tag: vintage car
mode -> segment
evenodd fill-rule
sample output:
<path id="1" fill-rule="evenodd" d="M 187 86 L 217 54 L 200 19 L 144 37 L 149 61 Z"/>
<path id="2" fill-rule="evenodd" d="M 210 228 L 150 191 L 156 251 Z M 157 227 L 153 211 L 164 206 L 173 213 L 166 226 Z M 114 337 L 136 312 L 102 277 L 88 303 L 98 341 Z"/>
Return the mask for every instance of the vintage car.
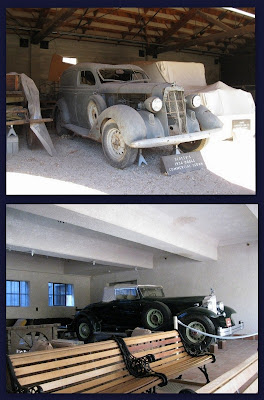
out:
<path id="1" fill-rule="evenodd" d="M 174 297 L 165 297 L 162 286 L 150 285 L 115 285 L 104 288 L 104 293 L 102 302 L 94 303 L 77 312 L 69 329 L 76 332 L 78 339 L 87 342 L 91 340 L 94 332 L 123 332 L 139 327 L 147 328 L 153 331 L 173 329 L 173 316 L 177 316 L 179 321 L 191 328 L 214 335 L 218 335 L 222 337 L 232 334 L 239 329 L 243 329 L 244 325 L 242 321 L 235 325 L 231 315 L 237 312 L 229 307 L 224 305 L 222 301 L 216 301 L 216 297 L 213 292 L 208 296 Z M 215 339 L 179 325 L 179 329 L 187 345 L 192 346 L 200 346 L 200 348 L 207 348 Z"/>
<path id="2" fill-rule="evenodd" d="M 150 82 L 148 75 L 138 66 L 130 65 L 114 65 L 90 63 L 80 63 L 67 69 L 61 76 L 59 94 L 55 109 L 55 124 L 58 135 L 65 134 L 70 131 L 77 135 L 95 140 L 102 143 L 103 151 L 108 161 L 112 166 L 122 169 L 134 163 L 139 149 L 156 147 L 170 145 L 179 145 L 179 149 L 184 152 L 188 152 L 202 149 L 212 135 L 221 138 L 223 123 L 201 103 L 200 95 L 193 94 L 185 97 L 183 88 L 175 84 Z"/>

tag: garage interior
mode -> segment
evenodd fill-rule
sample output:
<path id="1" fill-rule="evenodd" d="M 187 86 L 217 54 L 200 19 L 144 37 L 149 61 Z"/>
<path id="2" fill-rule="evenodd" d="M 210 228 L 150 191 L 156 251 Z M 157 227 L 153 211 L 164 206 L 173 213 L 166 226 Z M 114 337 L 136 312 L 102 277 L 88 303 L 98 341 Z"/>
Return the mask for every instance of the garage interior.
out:
<path id="1" fill-rule="evenodd" d="M 6 8 L 6 72 L 24 73 L 32 79 L 39 90 L 43 116 L 48 118 L 52 116 L 52 111 L 58 95 L 58 78 L 53 78 L 50 69 L 52 58 L 59 57 L 64 58 L 64 69 L 71 63 L 91 62 L 112 64 L 148 61 L 165 61 L 192 62 L 204 64 L 207 85 L 220 81 L 235 88 L 249 91 L 255 99 L 255 8 L 231 9 L 227 8 L 133 8 L 113 7 L 115 8 Z M 146 149 L 145 154 L 149 164 L 139 167 L 135 164 L 129 169 L 119 171 L 112 168 L 105 162 L 100 144 L 79 137 L 72 140 L 72 136 L 58 137 L 51 122 L 46 123 L 57 154 L 50 158 L 41 145 L 32 150 L 27 149 L 25 133 L 18 128 L 19 152 L 7 157 L 7 194 L 199 194 L 255 194 L 255 152 L 254 141 L 237 146 L 232 142 L 225 141 L 202 153 L 208 169 L 170 177 L 171 186 L 168 193 L 167 181 L 159 170 L 160 157 L 167 153 L 162 149 Z M 225 163 L 221 162 L 224 153 Z M 244 160 L 246 156 L 247 160 L 246 166 Z M 120 187 L 120 177 L 123 182 Z"/>
<path id="2" fill-rule="evenodd" d="M 30 296 L 26 307 L 6 306 L 6 324 L 9 331 L 17 320 L 28 325 L 58 324 L 64 326 L 71 321 L 77 309 L 81 309 L 89 304 L 102 301 L 103 287 L 119 283 L 162 285 L 167 297 L 208 295 L 213 287 L 217 298 L 235 310 L 234 318 L 236 323 L 244 321 L 244 329 L 237 332 L 235 336 L 257 334 L 247 339 L 226 340 L 223 349 L 215 349 L 216 363 L 207 365 L 212 380 L 234 367 L 257 351 L 258 313 L 258 206 L 254 204 L 73 204 L 8 204 L 6 211 L 6 281 L 28 281 Z M 53 282 L 73 286 L 74 297 L 69 306 L 53 306 L 49 304 L 48 285 Z M 183 374 L 183 379 L 202 380 L 197 371 L 191 370 Z M 171 382 L 168 386 L 159 389 L 159 393 L 176 393 L 178 386 Z M 64 330 L 64 339 L 72 341 L 77 339 L 67 337 Z"/>

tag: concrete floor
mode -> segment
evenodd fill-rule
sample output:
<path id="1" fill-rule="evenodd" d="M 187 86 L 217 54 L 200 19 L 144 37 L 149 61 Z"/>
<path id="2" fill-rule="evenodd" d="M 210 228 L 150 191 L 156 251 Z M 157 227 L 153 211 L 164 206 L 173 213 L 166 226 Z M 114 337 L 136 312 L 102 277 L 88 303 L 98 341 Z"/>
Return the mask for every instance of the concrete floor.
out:
<path id="1" fill-rule="evenodd" d="M 255 353 L 258 349 L 258 340 L 245 340 L 242 339 L 238 340 L 231 340 L 227 341 L 226 349 L 221 350 L 219 349 L 215 354 L 216 358 L 216 362 L 212 364 L 207 364 L 207 369 L 210 381 L 218 377 L 236 366 L 248 358 Z M 183 380 L 189 380 L 197 382 L 205 383 L 205 378 L 201 371 L 197 368 L 195 368 L 185 372 L 182 377 Z M 176 393 L 184 387 L 186 387 L 186 385 L 182 387 L 180 384 L 169 383 L 166 387 L 157 389 L 157 393 Z M 189 386 L 194 390 L 198 388 L 198 386 Z"/>

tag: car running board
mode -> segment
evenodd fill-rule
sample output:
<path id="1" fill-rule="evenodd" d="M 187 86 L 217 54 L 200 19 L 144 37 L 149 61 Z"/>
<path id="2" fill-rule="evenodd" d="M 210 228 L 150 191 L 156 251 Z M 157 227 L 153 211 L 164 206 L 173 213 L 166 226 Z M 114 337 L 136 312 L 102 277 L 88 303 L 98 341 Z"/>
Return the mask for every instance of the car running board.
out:
<path id="1" fill-rule="evenodd" d="M 62 125 L 69 130 L 74 132 L 76 134 L 83 137 L 89 137 L 90 135 L 90 130 L 86 128 L 84 128 L 71 124 L 64 124 L 66 125 Z"/>

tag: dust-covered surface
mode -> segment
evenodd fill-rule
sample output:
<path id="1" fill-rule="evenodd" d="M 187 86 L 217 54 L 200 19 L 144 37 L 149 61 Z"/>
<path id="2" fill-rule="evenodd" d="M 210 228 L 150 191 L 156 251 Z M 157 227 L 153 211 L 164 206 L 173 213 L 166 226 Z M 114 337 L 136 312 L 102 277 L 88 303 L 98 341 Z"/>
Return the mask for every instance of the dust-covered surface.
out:
<path id="1" fill-rule="evenodd" d="M 143 154 L 148 164 L 139 166 L 135 164 L 123 170 L 115 169 L 108 164 L 104 156 L 101 144 L 88 139 L 66 135 L 59 138 L 53 130 L 49 129 L 54 146 L 57 152 L 52 158 L 40 144 L 35 150 L 28 150 L 24 135 L 19 134 L 19 152 L 15 155 L 7 156 L 7 194 L 79 194 L 156 195 L 178 195 L 255 194 L 255 158 L 254 137 L 240 142 L 226 141 L 208 145 L 201 153 L 208 169 L 168 176 L 163 175 L 160 171 L 160 163 L 161 157 L 172 153 L 172 146 L 160 148 L 143 150 Z"/>

